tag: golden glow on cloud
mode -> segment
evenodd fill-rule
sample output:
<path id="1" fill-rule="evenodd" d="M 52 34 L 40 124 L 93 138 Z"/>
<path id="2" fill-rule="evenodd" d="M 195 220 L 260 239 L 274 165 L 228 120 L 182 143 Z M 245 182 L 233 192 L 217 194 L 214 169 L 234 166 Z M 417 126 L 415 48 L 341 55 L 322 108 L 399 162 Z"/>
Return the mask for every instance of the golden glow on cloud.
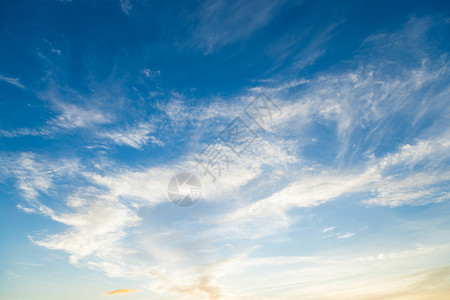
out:
<path id="1" fill-rule="evenodd" d="M 437 300 L 445 300 L 449 299 L 450 291 L 450 266 L 446 266 L 438 268 L 427 270 L 417 273 L 404 276 L 402 283 L 408 282 L 408 280 L 420 279 L 420 280 L 407 284 L 399 285 L 403 288 L 399 288 L 395 291 L 389 291 L 372 295 L 367 295 L 365 298 L 360 296 L 352 298 L 347 297 L 346 300 L 430 300 L 428 299 Z"/>
<path id="2" fill-rule="evenodd" d="M 112 292 L 107 292 L 107 296 L 108 295 L 125 294 L 138 291 L 137 289 L 117 289 L 119 290 L 110 291 Z"/>

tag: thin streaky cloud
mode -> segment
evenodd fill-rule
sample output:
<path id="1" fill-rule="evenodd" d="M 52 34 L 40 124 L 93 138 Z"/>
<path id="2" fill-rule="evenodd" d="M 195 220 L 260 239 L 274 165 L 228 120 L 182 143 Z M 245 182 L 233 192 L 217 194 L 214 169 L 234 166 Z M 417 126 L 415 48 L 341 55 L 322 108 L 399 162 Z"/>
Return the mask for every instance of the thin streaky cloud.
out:
<path id="1" fill-rule="evenodd" d="M 135 289 L 119 289 L 109 292 L 105 293 L 108 295 L 109 295 L 126 294 L 134 292 L 136 292 L 139 290 Z"/>
<path id="2" fill-rule="evenodd" d="M 0 81 L 3 81 L 20 88 L 23 89 L 27 88 L 22 84 L 20 82 L 19 78 L 16 78 L 6 77 L 0 74 Z"/>
<path id="3" fill-rule="evenodd" d="M 153 125 L 146 123 L 141 123 L 134 126 L 123 129 L 118 129 L 100 134 L 99 133 L 99 137 L 110 140 L 114 143 L 118 145 L 126 145 L 139 150 L 143 150 L 141 148 L 149 143 L 154 144 L 158 146 L 162 146 L 165 144 L 153 135 L 156 131 Z"/>
<path id="4" fill-rule="evenodd" d="M 192 43 L 208 54 L 228 44 L 231 44 L 241 39 L 247 38 L 256 31 L 269 23 L 271 19 L 275 16 L 278 9 L 282 6 L 285 1 L 264 1 L 264 3 L 251 2 L 238 0 L 230 2 L 220 0 L 218 1 L 205 1 L 197 11 L 197 15 L 198 21 L 192 35 L 193 39 Z"/>
<path id="5" fill-rule="evenodd" d="M 120 0 L 120 5 L 122 10 L 126 15 L 130 15 L 130 13 L 133 7 L 131 3 L 131 0 Z"/>
<path id="6" fill-rule="evenodd" d="M 328 227 L 323 229 L 322 232 L 323 233 L 329 232 L 334 230 L 336 227 L 337 226 L 332 226 L 334 227 Z"/>
<path id="7" fill-rule="evenodd" d="M 449 119 L 450 71 L 447 37 L 450 28 L 444 5 L 431 0 L 406 8 L 395 0 L 381 4 L 322 1 L 229 1 L 159 2 L 135 0 L 116 0 L 109 6 L 105 1 L 61 3 L 50 1 L 5 4 L 1 22 L 9 29 L 0 33 L 6 47 L 0 47 L 0 65 L 7 66 L 0 80 L 0 209 L 4 260 L 0 265 L 0 272 L 6 276 L 0 285 L 0 298 L 35 299 L 34 291 L 47 300 L 100 299 L 107 294 L 117 297 L 151 299 L 243 299 L 317 299 L 439 299 L 448 292 L 449 223 L 450 145 Z M 200 178 L 203 198 L 187 210 L 172 204 L 167 197 L 170 178 L 187 172 Z M 239 155 L 223 143 L 223 130 L 238 117 L 259 136 Z M 267 114 L 263 106 L 257 108 L 267 128 L 260 128 L 245 109 L 262 93 L 274 101 L 283 113 Z M 7 263 L 16 261 L 38 263 L 39 268 Z M 76 283 L 93 282 L 93 287 Z"/>
<path id="8" fill-rule="evenodd" d="M 343 234 L 339 234 L 337 235 L 337 239 L 345 239 L 353 237 L 356 234 L 354 233 L 347 233 Z"/>

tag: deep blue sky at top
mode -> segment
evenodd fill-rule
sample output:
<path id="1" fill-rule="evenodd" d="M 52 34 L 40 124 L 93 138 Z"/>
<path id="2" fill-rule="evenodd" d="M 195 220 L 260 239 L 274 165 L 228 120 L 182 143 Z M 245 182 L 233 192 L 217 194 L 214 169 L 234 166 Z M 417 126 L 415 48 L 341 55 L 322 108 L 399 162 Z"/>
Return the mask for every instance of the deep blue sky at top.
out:
<path id="1" fill-rule="evenodd" d="M 124 124 L 131 122 L 142 112 L 142 119 L 151 115 L 156 101 L 163 100 L 138 101 L 139 97 L 155 91 L 182 93 L 192 104 L 211 101 L 212 95 L 226 97 L 258 84 L 260 80 L 269 78 L 287 81 L 292 78 L 310 78 L 321 72 L 343 69 L 358 50 L 363 40 L 371 34 L 397 29 L 410 18 L 428 15 L 448 15 L 449 5 L 446 1 L 296 1 L 273 6 L 268 23 L 241 39 L 232 37 L 254 21 L 248 8 L 233 20 L 234 1 L 210 19 L 202 18 L 200 1 L 133 1 L 132 18 L 122 9 L 118 1 L 73 1 L 69 3 L 62 1 L 0 1 L 0 68 L 4 76 L 17 77 L 30 91 L 21 90 L 2 82 L 0 126 L 5 129 L 35 127 L 43 124 L 54 114 L 46 103 L 35 97 L 52 85 L 72 89 L 87 97 L 103 96 L 101 106 L 105 111 L 117 109 L 117 99 L 107 99 L 120 95 L 130 100 L 122 114 Z M 312 64 L 295 67 L 298 55 L 322 33 L 325 40 L 329 37 L 322 55 Z M 33 136 L 27 142 L 10 140 L 1 142 L 2 149 L 32 151 L 34 147 L 43 147 Z M 231 41 L 215 41 L 211 47 L 201 40 L 201 28 L 209 30 L 211 35 L 218 26 Z M 429 33 L 436 45 L 445 52 L 448 48 L 446 30 Z M 160 73 L 149 81 L 141 80 L 144 67 Z M 60 53 L 39 53 L 53 48 L 60 49 Z M 58 140 L 50 140 L 48 146 L 57 149 Z M 268 3 L 254 3 L 255 10 Z M 129 153 L 125 150 L 124 157 L 132 157 L 136 152 Z M 79 99 L 66 95 L 76 105 Z M 60 144 L 63 149 L 67 149 L 66 140 Z M 75 144 L 79 137 L 72 137 Z"/>
<path id="2" fill-rule="evenodd" d="M 40 82 L 38 75 L 43 76 L 45 71 L 34 52 L 46 43 L 64 45 L 71 51 L 62 53 L 68 58 L 60 67 L 59 80 L 80 91 L 88 91 L 89 77 L 103 83 L 116 79 L 135 83 L 134 77 L 145 65 L 165 72 L 155 85 L 162 89 L 175 89 L 181 92 L 189 92 L 195 87 L 194 95 L 203 96 L 213 93 L 229 94 L 245 86 L 252 86 L 252 80 L 262 79 L 277 74 L 284 76 L 308 76 L 316 72 L 330 67 L 333 63 L 350 58 L 367 35 L 398 27 L 406 22 L 411 15 L 448 14 L 449 5 L 447 1 L 310 1 L 298 5 L 303 1 L 296 1 L 275 9 L 279 11 L 270 22 L 269 26 L 265 26 L 249 38 L 211 51 L 198 46 L 196 40 L 192 38 L 192 30 L 196 25 L 195 15 L 200 1 L 158 1 L 133 4 L 133 19 L 121 10 L 120 5 L 112 1 L 74 1 L 70 3 L 51 1 L 44 2 L 28 1 L 2 1 L 0 9 L 0 36 L 2 41 L 0 67 L 3 72 L 20 76 L 25 84 L 38 88 L 47 82 Z M 277 57 L 277 49 L 271 49 L 272 43 L 284 36 L 298 33 L 298 28 L 306 28 L 304 35 L 312 37 L 317 32 L 322 31 L 332 24 L 336 24 L 336 34 L 327 45 L 331 49 L 313 67 L 302 70 L 297 74 L 283 73 L 283 67 L 289 64 L 289 57 Z M 296 47 L 300 48 L 308 43 L 308 37 Z M 228 29 L 239 31 L 238 27 Z"/>

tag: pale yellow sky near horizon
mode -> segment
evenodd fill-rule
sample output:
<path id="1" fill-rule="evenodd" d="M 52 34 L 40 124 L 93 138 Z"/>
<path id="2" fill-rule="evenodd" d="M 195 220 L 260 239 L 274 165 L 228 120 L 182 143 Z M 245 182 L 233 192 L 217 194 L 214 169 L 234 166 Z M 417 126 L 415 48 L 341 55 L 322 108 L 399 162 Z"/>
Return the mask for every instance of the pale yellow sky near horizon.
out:
<path id="1" fill-rule="evenodd" d="M 300 299 L 329 300 L 450 300 L 450 265 L 446 266 L 427 270 L 393 278 L 387 275 L 385 279 L 375 281 L 369 278 L 365 281 L 356 278 L 354 286 L 348 286 L 348 282 L 339 282 L 324 286 L 322 285 L 323 290 L 317 292 L 310 295 L 290 295 L 285 297 L 281 296 L 266 296 L 262 294 L 232 295 L 220 294 L 200 295 L 194 296 L 190 291 L 178 298 L 181 299 L 199 299 L 222 300 L 226 299 L 235 300 L 241 299 L 288 300 Z M 147 291 L 134 289 L 119 289 L 107 293 L 107 295 L 122 295 L 121 299 L 141 299 Z M 163 297 L 162 299 L 172 299 L 172 297 Z M 318 285 L 316 291 L 322 288 Z M 134 295 L 123 295 L 132 293 Z"/>

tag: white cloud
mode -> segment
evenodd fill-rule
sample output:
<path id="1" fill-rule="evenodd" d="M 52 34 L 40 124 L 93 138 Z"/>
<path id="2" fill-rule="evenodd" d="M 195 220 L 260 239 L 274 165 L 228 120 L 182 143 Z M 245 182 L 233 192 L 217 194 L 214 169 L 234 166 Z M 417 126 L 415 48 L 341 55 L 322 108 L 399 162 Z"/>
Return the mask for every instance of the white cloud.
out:
<path id="1" fill-rule="evenodd" d="M 326 42 L 333 36 L 333 32 L 339 24 L 334 24 L 324 29 L 321 33 L 314 37 L 307 47 L 298 53 L 294 56 L 292 64 L 292 68 L 301 70 L 308 66 L 313 65 L 316 61 L 320 57 L 328 50 L 326 46 Z"/>
<path id="2" fill-rule="evenodd" d="M 152 206 L 167 201 L 167 185 L 171 177 L 177 174 L 176 169 L 164 168 L 151 168 L 141 171 L 118 171 L 117 174 L 109 174 L 104 176 L 92 173 L 85 173 L 84 175 L 94 183 L 108 189 L 108 194 L 112 197 L 118 198 L 123 197 L 139 205 Z"/>
<path id="3" fill-rule="evenodd" d="M 131 0 L 120 0 L 120 2 L 121 8 L 126 15 L 129 15 L 132 8 Z"/>
<path id="4" fill-rule="evenodd" d="M 223 201 L 232 201 L 237 195 L 237 191 L 242 191 L 243 188 L 251 190 L 261 184 L 267 184 L 267 181 L 259 182 L 263 172 L 267 174 L 271 173 L 270 179 L 274 182 L 278 181 L 283 175 L 283 170 L 289 166 L 298 162 L 294 148 L 295 144 L 291 141 L 279 139 L 268 136 L 264 139 L 260 138 L 255 140 L 238 156 L 218 139 L 213 143 L 204 145 L 198 153 L 193 153 L 187 157 L 186 163 L 181 166 L 185 169 L 189 170 L 200 178 L 203 186 L 203 191 L 204 201 L 218 202 Z M 205 150 L 208 153 L 211 149 L 215 149 L 221 152 L 216 164 L 208 166 L 208 154 L 203 156 L 201 152 Z M 198 164 L 194 158 L 199 159 L 203 165 Z M 207 171 L 202 165 L 207 167 Z"/>
<path id="5" fill-rule="evenodd" d="M 277 10 L 284 1 L 267 1 L 255 3 L 246 1 L 236 1 L 232 3 L 221 0 L 219 1 L 205 1 L 197 12 L 198 22 L 193 33 L 193 44 L 209 53 L 228 44 L 234 43 L 238 40 L 248 37 L 254 32 L 267 24 L 275 15 Z"/>
<path id="6" fill-rule="evenodd" d="M 85 180 L 66 196 L 58 193 L 66 207 L 60 210 L 37 203 L 30 208 L 18 204 L 19 210 L 39 212 L 68 227 L 66 231 L 40 239 L 32 238 L 38 245 L 65 251 L 70 254 L 70 262 L 102 270 L 107 276 L 151 279 L 150 288 L 163 294 L 174 293 L 174 297 L 218 299 L 222 297 L 245 299 L 261 299 L 262 292 L 275 299 L 305 299 L 332 291 L 336 297 L 352 291 L 356 277 L 360 287 L 365 287 L 367 278 L 384 270 L 376 262 L 388 259 L 397 262 L 408 257 L 409 263 L 419 256 L 428 263 L 439 250 L 426 252 L 384 252 L 366 256 L 374 259 L 347 258 L 317 256 L 253 258 L 231 243 L 230 239 L 248 237 L 245 241 L 256 247 L 254 239 L 277 233 L 283 229 L 289 229 L 295 221 L 289 214 L 290 209 L 314 207 L 351 193 L 366 192 L 372 195 L 362 203 L 393 206 L 443 201 L 448 198 L 447 187 L 450 175 L 446 169 L 450 151 L 449 136 L 436 126 L 416 134 L 417 140 L 395 141 L 401 147 L 375 151 L 395 124 L 396 113 L 405 113 L 411 121 L 415 124 L 430 111 L 449 112 L 445 105 L 449 89 L 442 89 L 436 94 L 429 94 L 429 104 L 424 104 L 416 94 L 430 87 L 448 72 L 448 65 L 426 60 L 415 69 L 404 69 L 401 77 L 383 77 L 385 65 L 373 63 L 341 74 L 325 75 L 307 82 L 296 80 L 278 84 L 266 90 L 275 99 L 283 98 L 283 115 L 274 121 L 274 129 L 262 134 L 240 158 L 234 156 L 229 168 L 212 184 L 208 176 L 203 176 L 206 212 L 191 210 L 167 215 L 173 219 L 158 223 L 160 205 L 167 202 L 167 182 L 177 172 L 194 170 L 195 161 L 186 154 L 179 158 L 186 162 L 136 168 L 124 167 L 97 168 L 98 173 L 75 168 L 75 174 L 69 174 L 68 168 L 27 154 L 17 160 L 18 165 L 12 169 L 17 178 L 18 187 L 29 201 L 55 190 L 56 179 L 80 176 Z M 234 98 L 231 104 L 216 101 L 202 107 L 191 107 L 182 95 L 171 94 L 169 103 L 157 105 L 170 119 L 175 130 L 181 130 L 188 121 L 197 124 L 232 119 L 242 113 L 242 103 L 248 103 L 250 97 Z M 95 106 L 66 104 L 52 98 L 61 115 L 52 121 L 58 128 L 94 127 L 112 122 L 112 118 Z M 135 127 L 100 132 L 99 136 L 113 143 L 141 149 L 148 143 L 159 143 L 152 135 L 154 127 L 139 122 Z M 321 137 L 305 137 L 308 129 L 318 123 L 338 138 L 321 145 L 337 151 L 331 160 L 321 164 L 303 150 L 310 140 L 321 143 Z M 223 25 L 250 22 L 247 34 L 222 32 L 223 42 L 211 37 L 202 44 L 208 51 L 247 36 L 268 21 L 243 21 L 243 12 L 239 9 L 235 20 L 227 20 Z M 222 3 L 207 2 L 204 13 L 211 13 L 204 19 L 220 20 Z M 387 279 L 374 276 L 377 282 L 362 292 L 379 291 Z M 294 92 L 288 96 L 279 95 L 301 84 L 306 86 L 301 93 Z M 391 266 L 391 271 L 402 270 L 411 266 L 405 261 Z M 362 155 L 363 161 L 343 160 L 348 155 Z M 351 238 L 355 233 L 348 232 L 335 235 L 339 239 Z M 138 209 L 144 207 L 150 218 L 142 218 Z M 259 9 L 263 16 L 274 7 L 270 6 Z M 257 282 L 252 280 L 251 272 L 261 275 Z M 151 224 L 146 228 L 134 228 L 146 221 Z M 323 228 L 322 233 L 334 231 L 335 227 Z M 358 143 L 365 144 L 361 153 L 357 148 Z M 208 30 L 197 29 L 202 34 L 211 34 Z M 337 283 L 346 282 L 344 288 Z M 146 239 L 148 232 L 154 234 Z"/>
<path id="7" fill-rule="evenodd" d="M 377 196 L 362 203 L 394 206 L 405 204 L 414 204 L 419 205 L 431 202 L 440 202 L 450 197 L 444 186 L 450 181 L 450 175 L 449 171 L 436 170 L 432 167 L 439 164 L 441 160 L 448 157 L 450 152 L 448 140 L 445 136 L 426 140 L 420 140 L 414 145 L 403 146 L 398 152 L 389 154 L 382 158 L 368 162 L 364 171 L 358 173 L 342 172 L 331 170 L 324 170 L 318 173 L 302 173 L 301 179 L 293 182 L 280 190 L 267 197 L 240 208 L 228 214 L 219 222 L 240 222 L 244 224 L 254 224 L 241 227 L 246 230 L 248 235 L 256 238 L 277 233 L 280 229 L 288 227 L 292 222 L 291 218 L 286 215 L 288 211 L 296 207 L 313 207 L 335 199 L 346 194 L 364 191 L 371 191 Z M 427 160 L 428 158 L 436 165 L 414 173 L 409 172 L 411 168 Z M 391 168 L 397 170 L 408 165 L 408 172 L 402 173 L 397 180 L 389 173 Z M 342 234 L 340 238 L 351 237 Z M 423 145 L 434 145 L 427 148 Z"/>
<path id="8" fill-rule="evenodd" d="M 364 190 L 368 188 L 372 182 L 379 180 L 378 175 L 370 170 L 364 173 L 355 175 L 332 172 L 325 172 L 315 175 L 306 173 L 301 176 L 303 179 L 294 182 L 277 192 L 267 197 L 240 208 L 226 215 L 220 222 L 224 222 L 234 224 L 238 222 L 245 235 L 251 238 L 259 238 L 263 236 L 275 234 L 281 230 L 289 227 L 294 222 L 286 213 L 293 208 L 298 207 L 306 208 L 317 206 L 331 200 L 348 193 L 352 193 Z"/>
<path id="9" fill-rule="evenodd" d="M 423 205 L 429 203 L 438 203 L 450 199 L 449 193 L 445 187 L 450 181 L 450 172 L 443 172 L 439 171 L 435 172 L 432 171 L 428 172 L 422 172 L 408 176 L 405 178 L 394 178 L 389 176 L 379 183 L 375 185 L 376 196 L 370 199 L 364 200 L 363 203 L 368 204 L 390 206 L 394 207 L 407 204 L 416 205 Z"/>
<path id="10" fill-rule="evenodd" d="M 408 144 L 402 145 L 399 151 L 388 155 L 379 161 L 380 168 L 385 169 L 400 164 L 405 164 L 409 166 L 413 166 L 421 161 L 426 161 L 429 166 L 438 167 L 440 163 L 442 163 L 444 159 L 450 156 L 448 152 L 450 148 L 450 132 L 444 132 L 442 136 L 433 139 L 419 140 L 414 145 Z"/>
<path id="11" fill-rule="evenodd" d="M 20 204 L 19 204 L 15 206 L 17 207 L 17 208 L 25 212 L 26 213 L 35 213 L 36 211 L 34 209 L 27 207 L 24 206 Z"/>
<path id="12" fill-rule="evenodd" d="M 37 199 L 41 193 L 47 194 L 55 186 L 53 181 L 55 177 L 67 176 L 78 172 L 79 168 L 76 160 L 64 159 L 57 161 L 52 161 L 46 160 L 32 153 L 23 153 L 18 156 L 6 156 L 6 159 L 2 159 L 2 163 L 6 168 L 7 176 L 14 175 L 17 180 L 17 186 L 26 200 L 38 210 L 39 210 L 42 205 Z"/>
<path id="13" fill-rule="evenodd" d="M 57 116 L 47 121 L 48 130 L 52 132 L 60 132 L 65 130 L 69 130 L 77 128 L 87 128 L 91 129 L 100 125 L 112 123 L 114 120 L 111 107 L 107 110 L 106 101 L 111 95 L 99 88 L 100 91 L 92 92 L 88 98 L 81 93 L 67 87 L 60 87 L 51 82 L 46 90 L 38 94 L 39 98 L 50 103 L 52 109 Z"/>
<path id="14" fill-rule="evenodd" d="M 52 130 L 44 128 L 38 129 L 19 128 L 21 129 L 7 130 L 0 129 L 0 136 L 2 137 L 6 137 L 11 138 L 25 136 L 48 136 L 52 134 Z"/>
<path id="15" fill-rule="evenodd" d="M 23 86 L 18 78 L 14 78 L 6 77 L 0 74 L 0 81 L 4 81 L 10 84 L 20 88 L 23 89 L 25 89 L 25 86 Z"/>
<path id="16" fill-rule="evenodd" d="M 346 256 L 296 256 L 274 257 L 251 257 L 243 255 L 229 261 L 222 271 L 222 280 L 228 284 L 223 293 L 231 298 L 248 299 L 265 298 L 274 299 L 363 299 L 370 296 L 372 297 L 392 294 L 400 290 L 405 291 L 410 287 L 420 283 L 423 279 L 419 272 L 433 272 L 437 270 L 427 270 L 430 261 L 438 261 L 448 254 L 448 244 L 408 249 L 401 252 L 394 252 L 386 254 L 376 254 L 367 257 L 384 257 L 390 262 L 381 263 L 379 259 L 362 259 L 351 257 L 355 253 L 350 253 Z M 430 293 L 441 289 L 436 287 L 429 290 Z M 247 274 L 260 274 L 257 279 Z M 448 273 L 448 269 L 444 273 L 438 272 L 442 275 Z M 445 279 L 441 283 L 449 281 Z"/>
<path id="17" fill-rule="evenodd" d="M 298 80 L 293 80 L 289 82 L 273 87 L 254 87 L 250 89 L 250 91 L 257 92 L 276 92 L 283 91 L 300 86 L 305 84 L 309 82 L 309 80 L 304 79 L 300 79 Z"/>
<path id="18" fill-rule="evenodd" d="M 450 157 L 450 144 L 448 139 L 449 133 L 447 132 L 441 136 L 424 140 L 418 140 L 414 145 L 407 144 L 402 146 L 399 151 L 385 156 L 378 161 L 374 167 L 379 168 L 380 174 L 383 174 L 383 179 L 373 186 L 377 196 L 362 202 L 369 204 L 396 206 L 407 204 L 414 204 L 419 205 L 434 202 L 439 202 L 448 199 L 450 196 L 445 187 L 450 181 L 450 174 L 444 166 Z M 417 171 L 411 172 L 412 169 Z"/>
<path id="19" fill-rule="evenodd" d="M 59 250 L 63 250 L 70 254 L 70 262 L 74 264 L 78 264 L 79 260 L 92 255 L 96 258 L 119 261 L 126 250 L 120 248 L 119 242 L 126 234 L 124 230 L 129 227 L 135 226 L 139 224 L 140 219 L 134 211 L 128 208 L 116 199 L 105 196 L 91 195 L 89 201 L 83 205 L 76 207 L 72 213 L 67 213 L 57 214 L 52 211 L 48 213 L 54 221 L 70 226 L 70 229 L 63 233 L 51 235 L 42 240 L 35 241 L 36 244 L 52 249 Z"/>
<path id="20" fill-rule="evenodd" d="M 40 192 L 46 192 L 52 185 L 52 175 L 46 167 L 42 164 L 35 162 L 34 155 L 29 153 L 27 154 L 22 154 L 18 160 L 17 165 L 13 170 L 14 173 L 18 180 L 18 188 L 22 190 L 23 194 L 26 199 L 31 200 L 37 198 Z"/>
<path id="21" fill-rule="evenodd" d="M 448 134 L 441 129 L 448 125 L 447 119 L 449 88 L 437 89 L 435 93 L 426 93 L 427 102 L 419 94 L 445 82 L 445 76 L 449 73 L 448 61 L 442 58 L 428 57 L 426 51 L 418 51 L 419 66 L 411 68 L 401 65 L 397 71 L 400 75 L 386 76 L 386 68 L 392 69 L 385 57 L 365 58 L 367 65 L 358 67 L 352 71 L 322 76 L 308 82 L 306 87 L 299 93 L 292 93 L 289 101 L 284 101 L 282 105 L 283 115 L 275 120 L 275 134 L 285 135 L 287 131 L 294 132 L 299 139 L 299 145 L 308 144 L 302 140 L 313 123 L 328 124 L 333 122 L 329 129 L 336 132 L 337 142 L 332 144 L 325 141 L 322 147 L 329 147 L 336 150 L 336 161 L 329 161 L 328 167 L 314 165 L 314 157 L 308 166 L 308 157 L 299 158 L 305 171 L 294 173 L 289 184 L 283 183 L 281 190 L 226 215 L 223 221 L 238 221 L 253 225 L 246 228 L 249 235 L 258 237 L 262 235 L 276 233 L 279 229 L 289 227 L 292 221 L 286 212 L 295 207 L 309 207 L 318 205 L 350 193 L 363 192 L 372 192 L 374 196 L 362 203 L 395 206 L 407 204 L 414 205 L 444 201 L 450 197 L 446 188 L 449 181 L 449 173 L 445 170 L 448 162 L 450 150 Z M 419 138 L 412 142 L 406 143 L 398 150 L 392 149 L 376 158 L 374 154 L 386 139 L 391 139 L 390 132 L 404 130 L 395 119 L 406 116 L 406 128 L 413 128 L 423 118 L 436 118 L 440 120 Z M 419 22 L 408 24 L 400 31 L 391 35 L 382 36 L 384 43 L 371 41 L 385 45 L 386 40 L 392 41 L 395 47 L 401 48 L 396 39 L 407 41 L 412 36 L 419 39 L 425 39 Z M 361 160 L 345 171 L 339 167 L 359 155 Z M 279 98 L 277 92 L 282 90 L 270 88 L 259 88 L 274 98 Z M 278 85 L 288 90 L 292 85 Z"/>
<path id="22" fill-rule="evenodd" d="M 125 145 L 141 150 L 143 146 L 147 145 L 149 142 L 156 145 L 161 146 L 165 145 L 161 141 L 151 134 L 155 132 L 154 126 L 150 124 L 146 123 L 140 123 L 135 126 L 124 129 L 120 129 L 107 132 L 100 135 L 100 137 L 112 140 L 115 144 L 120 145 Z"/>
<path id="23" fill-rule="evenodd" d="M 343 234 L 339 234 L 337 235 L 337 239 L 345 239 L 353 237 L 355 233 L 345 233 Z"/>
<path id="24" fill-rule="evenodd" d="M 323 233 L 330 232 L 328 231 L 332 231 L 337 227 L 335 226 L 331 227 L 328 227 L 323 229 L 322 232 Z"/>
<path id="25" fill-rule="evenodd" d="M 56 103 L 57 109 L 61 111 L 61 115 L 57 116 L 51 123 L 55 125 L 66 129 L 70 129 L 80 127 L 88 127 L 93 125 L 110 123 L 112 121 L 111 117 L 104 114 L 98 109 L 88 109 L 77 106 L 73 104 L 59 102 Z"/>
<path id="26" fill-rule="evenodd" d="M 153 78 L 160 75 L 160 70 L 157 70 L 155 71 L 148 68 L 144 68 L 142 71 L 142 72 L 146 77 L 147 78 Z"/>

